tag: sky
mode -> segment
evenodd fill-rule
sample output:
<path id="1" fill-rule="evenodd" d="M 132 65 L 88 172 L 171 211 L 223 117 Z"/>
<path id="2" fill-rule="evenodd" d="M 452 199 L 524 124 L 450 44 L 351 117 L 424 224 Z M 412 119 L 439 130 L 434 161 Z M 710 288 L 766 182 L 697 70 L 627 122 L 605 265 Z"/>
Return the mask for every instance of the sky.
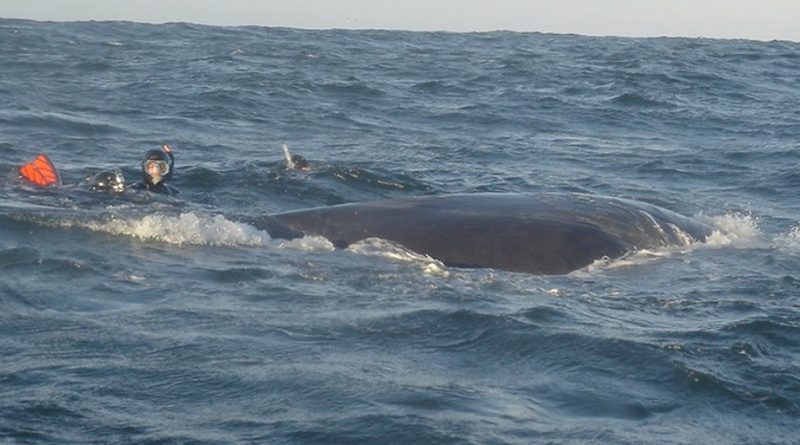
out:
<path id="1" fill-rule="evenodd" d="M 800 41 L 800 0 L 0 0 L 0 17 L 62 21 L 85 20 L 123 20 L 154 23 L 171 22 L 187 22 L 218 25 L 257 25 L 302 28 L 372 28 L 413 30 L 476 31 L 503 30 L 646 37 L 653 36 L 675 36 Z"/>

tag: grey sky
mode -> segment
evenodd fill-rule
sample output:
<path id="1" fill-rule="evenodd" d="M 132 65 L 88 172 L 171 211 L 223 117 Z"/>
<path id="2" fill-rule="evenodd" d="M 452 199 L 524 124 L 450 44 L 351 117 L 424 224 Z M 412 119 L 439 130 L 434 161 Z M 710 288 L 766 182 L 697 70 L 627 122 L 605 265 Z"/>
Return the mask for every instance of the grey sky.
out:
<path id="1" fill-rule="evenodd" d="M 39 0 L 0 0 L 0 17 L 46 20 L 125 20 L 148 22 L 180 21 L 224 25 L 241 25 L 245 24 L 310 28 L 371 28 L 425 30 L 474 31 L 501 29 L 597 35 L 646 36 L 696 36 L 766 40 L 779 39 L 800 41 L 800 0 L 466 0 Z"/>

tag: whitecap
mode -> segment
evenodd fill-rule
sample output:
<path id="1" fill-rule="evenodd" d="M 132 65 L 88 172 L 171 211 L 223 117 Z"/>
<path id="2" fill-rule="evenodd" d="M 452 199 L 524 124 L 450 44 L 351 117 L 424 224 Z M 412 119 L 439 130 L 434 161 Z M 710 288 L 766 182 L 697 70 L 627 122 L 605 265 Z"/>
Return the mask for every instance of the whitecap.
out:
<path id="1" fill-rule="evenodd" d="M 731 246 L 745 248 L 753 247 L 761 238 L 761 232 L 758 225 L 758 219 L 748 212 L 734 212 L 723 215 L 711 217 L 701 217 L 699 218 L 716 228 L 703 244 L 709 246 Z"/>
<path id="2" fill-rule="evenodd" d="M 323 237 L 319 236 L 304 236 L 304 237 L 280 242 L 277 246 L 277 248 L 288 249 L 303 251 L 331 251 L 335 250 L 335 246 L 330 241 Z"/>
<path id="3" fill-rule="evenodd" d="M 578 274 L 585 272 L 592 273 L 601 270 L 609 270 L 636 267 L 667 258 L 677 253 L 682 254 L 687 252 L 684 246 L 675 246 L 654 250 L 642 249 L 631 252 L 618 258 L 614 258 L 604 257 L 596 260 L 589 265 L 575 272 Z"/>
<path id="4" fill-rule="evenodd" d="M 367 239 L 357 242 L 349 246 L 347 250 L 358 255 L 382 257 L 393 261 L 414 264 L 420 266 L 425 275 L 449 277 L 449 272 L 446 266 L 440 261 L 429 256 L 412 251 L 398 244 L 379 238 L 367 238 Z"/>
<path id="5" fill-rule="evenodd" d="M 782 250 L 796 253 L 800 252 L 800 223 L 792 227 L 787 233 L 776 236 L 773 240 L 774 247 Z"/>
<path id="6" fill-rule="evenodd" d="M 249 225 L 228 220 L 221 215 L 210 215 L 192 212 L 177 215 L 153 214 L 140 217 L 125 217 L 115 216 L 99 221 L 66 221 L 61 224 L 67 226 L 75 226 L 98 232 L 131 237 L 143 240 L 164 242 L 169 244 L 182 245 L 248 246 L 264 246 L 271 240 L 267 232 L 261 231 Z"/>

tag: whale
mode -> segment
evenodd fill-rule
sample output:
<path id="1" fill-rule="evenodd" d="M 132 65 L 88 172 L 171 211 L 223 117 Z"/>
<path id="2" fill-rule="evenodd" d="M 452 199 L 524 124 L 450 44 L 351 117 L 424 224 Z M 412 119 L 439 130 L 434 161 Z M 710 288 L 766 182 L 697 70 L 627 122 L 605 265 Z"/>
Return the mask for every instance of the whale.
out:
<path id="1" fill-rule="evenodd" d="M 617 259 L 637 250 L 682 246 L 704 241 L 713 231 L 712 226 L 655 205 L 626 199 L 569 193 L 477 193 L 408 197 L 296 210 L 264 216 L 254 222 L 255 226 L 266 231 L 274 238 L 291 239 L 304 236 L 323 236 L 339 249 L 370 238 L 384 239 L 438 260 L 450 267 L 465 268 L 487 268 L 541 275 L 567 274 L 586 267 L 598 260 Z"/>

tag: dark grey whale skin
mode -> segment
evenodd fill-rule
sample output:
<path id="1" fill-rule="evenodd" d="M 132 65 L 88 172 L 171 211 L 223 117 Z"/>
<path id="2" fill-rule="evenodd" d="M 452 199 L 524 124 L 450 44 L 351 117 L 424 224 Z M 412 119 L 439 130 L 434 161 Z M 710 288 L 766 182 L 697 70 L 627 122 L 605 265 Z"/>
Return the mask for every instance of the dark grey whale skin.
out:
<path id="1" fill-rule="evenodd" d="M 399 244 L 413 251 L 433 257 L 452 267 L 473 268 L 490 268 L 534 274 L 565 274 L 583 268 L 599 259 L 607 258 L 614 259 L 639 249 L 653 249 L 703 240 L 712 233 L 712 227 L 657 206 L 623 199 L 576 194 L 554 193 L 526 194 L 500 193 L 481 193 L 428 196 L 329 206 L 269 215 L 254 222 L 255 226 L 268 231 L 273 238 L 294 238 L 305 235 L 323 236 L 340 248 L 371 237 L 382 238 Z"/>

